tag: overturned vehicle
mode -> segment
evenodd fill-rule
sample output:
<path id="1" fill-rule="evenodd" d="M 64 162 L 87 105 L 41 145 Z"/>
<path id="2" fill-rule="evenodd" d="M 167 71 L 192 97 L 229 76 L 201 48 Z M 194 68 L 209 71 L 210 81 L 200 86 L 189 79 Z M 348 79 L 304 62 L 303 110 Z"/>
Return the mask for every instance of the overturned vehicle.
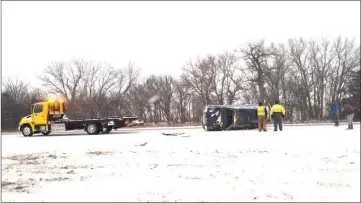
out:
<path id="1" fill-rule="evenodd" d="M 258 124 L 257 111 L 257 104 L 241 104 L 239 105 L 209 105 L 204 108 L 202 123 L 203 128 L 207 131 L 216 130 L 232 130 L 249 129 L 253 129 L 257 128 Z"/>

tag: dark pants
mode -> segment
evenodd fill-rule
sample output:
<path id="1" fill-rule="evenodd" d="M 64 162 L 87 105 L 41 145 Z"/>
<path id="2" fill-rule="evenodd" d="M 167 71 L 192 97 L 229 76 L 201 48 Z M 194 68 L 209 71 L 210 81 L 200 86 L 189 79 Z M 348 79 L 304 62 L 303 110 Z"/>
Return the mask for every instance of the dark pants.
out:
<path id="1" fill-rule="evenodd" d="M 275 113 L 273 113 L 274 125 L 274 131 L 275 131 L 279 130 L 277 128 L 278 126 L 281 132 L 283 130 L 282 121 L 283 121 L 282 114 L 277 112 Z"/>
<path id="2" fill-rule="evenodd" d="M 331 114 L 333 122 L 334 120 L 335 126 L 339 126 L 339 121 L 337 113 L 333 112 Z"/>
<path id="3" fill-rule="evenodd" d="M 354 114 L 347 114 L 346 118 L 347 118 L 348 125 L 348 129 L 353 129 L 353 120 Z"/>

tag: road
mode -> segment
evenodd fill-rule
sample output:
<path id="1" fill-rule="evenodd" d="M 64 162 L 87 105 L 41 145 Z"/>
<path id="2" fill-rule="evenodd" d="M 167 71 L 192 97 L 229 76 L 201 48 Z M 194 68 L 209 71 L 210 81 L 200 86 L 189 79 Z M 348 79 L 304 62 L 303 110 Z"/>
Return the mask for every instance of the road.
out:
<path id="1" fill-rule="evenodd" d="M 118 133 L 124 134 L 127 133 L 136 133 L 141 131 L 156 130 L 178 130 L 202 129 L 202 126 L 185 126 L 183 127 L 141 127 L 123 128 L 115 130 L 112 131 L 111 134 Z M 49 136 L 72 135 L 85 135 L 86 133 L 85 131 L 81 130 L 66 131 L 64 130 L 58 130 L 54 132 Z M 332 126 L 335 124 L 333 123 L 306 123 L 288 124 L 286 123 L 282 125 L 286 127 L 291 126 Z M 3 135 L 1 136 L 5 136 L 17 134 L 21 134 L 21 132 L 5 132 L 1 134 Z M 339 127 L 347 126 L 347 123 L 343 122 L 341 122 Z M 269 129 L 273 129 L 273 124 L 268 123 L 267 126 Z M 354 122 L 354 125 L 360 125 L 360 122 Z M 35 135 L 38 136 L 43 136 L 41 135 Z M 104 134 L 99 134 L 102 135 Z"/>

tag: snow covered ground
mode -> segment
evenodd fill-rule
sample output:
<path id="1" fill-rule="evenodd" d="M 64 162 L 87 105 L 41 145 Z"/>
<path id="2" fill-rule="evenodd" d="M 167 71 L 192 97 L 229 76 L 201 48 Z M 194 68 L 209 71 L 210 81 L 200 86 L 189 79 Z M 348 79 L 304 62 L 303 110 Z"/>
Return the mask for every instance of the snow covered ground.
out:
<path id="1" fill-rule="evenodd" d="M 286 126 L 283 132 L 264 132 L 260 133 L 256 130 L 212 132 L 206 132 L 201 129 L 149 130 L 127 129 L 123 131 L 119 130 L 105 135 L 88 135 L 84 132 L 78 132 L 74 135 L 64 134 L 49 136 L 41 136 L 26 138 L 21 135 L 2 135 L 2 201 L 127 201 L 356 201 L 360 201 L 360 125 L 355 125 L 353 130 L 345 130 L 346 125 L 338 127 L 328 126 Z M 164 136 L 162 132 L 183 132 L 184 134 L 176 136 Z"/>

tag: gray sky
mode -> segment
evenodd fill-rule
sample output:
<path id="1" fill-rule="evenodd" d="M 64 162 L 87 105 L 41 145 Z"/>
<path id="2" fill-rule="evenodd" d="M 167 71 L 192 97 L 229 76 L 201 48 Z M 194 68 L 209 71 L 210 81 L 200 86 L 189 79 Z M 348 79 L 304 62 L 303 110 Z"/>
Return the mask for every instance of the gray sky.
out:
<path id="1" fill-rule="evenodd" d="M 133 62 L 142 69 L 142 76 L 165 73 L 178 77 L 181 71 L 181 67 L 190 59 L 210 53 L 216 54 L 238 48 L 250 41 L 263 38 L 268 42 L 286 42 L 287 39 L 295 37 L 316 38 L 326 37 L 330 39 L 339 35 L 355 38 L 358 44 L 360 36 L 360 1 L 348 2 L 308 2 L 241 2 L 192 2 L 188 1 L 182 2 L 104 2 L 98 1 L 80 2 L 61 1 L 47 2 L 15 2 L 7 1 L 2 3 L 2 77 L 17 77 L 31 82 L 33 86 L 41 87 L 41 82 L 33 78 L 53 61 L 69 61 L 73 59 L 93 60 L 110 64 L 116 67 L 125 67 L 129 62 Z"/>

